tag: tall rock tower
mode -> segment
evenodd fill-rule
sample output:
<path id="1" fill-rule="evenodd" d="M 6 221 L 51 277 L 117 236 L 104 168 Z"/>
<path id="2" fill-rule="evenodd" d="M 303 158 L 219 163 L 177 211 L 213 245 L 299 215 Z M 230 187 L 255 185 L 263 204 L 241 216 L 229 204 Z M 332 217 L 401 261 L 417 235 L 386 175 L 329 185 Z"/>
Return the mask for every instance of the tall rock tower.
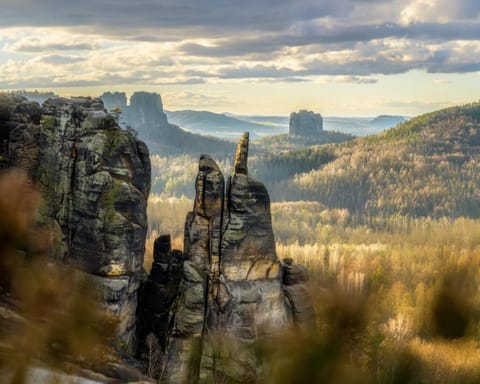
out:
<path id="1" fill-rule="evenodd" d="M 284 291 L 282 266 L 276 255 L 271 219 L 269 195 L 264 185 L 249 176 L 247 164 L 249 136 L 245 132 L 237 148 L 233 174 L 226 182 L 218 166 L 210 156 L 201 155 L 196 185 L 196 195 L 193 212 L 188 213 L 185 230 L 185 259 L 183 267 L 183 276 L 176 302 L 172 308 L 171 328 L 168 339 L 163 379 L 170 383 L 181 383 L 212 382 L 220 378 L 229 382 L 255 382 L 262 377 L 261 364 L 254 351 L 254 344 L 291 327 L 295 319 L 292 312 L 292 307 Z"/>

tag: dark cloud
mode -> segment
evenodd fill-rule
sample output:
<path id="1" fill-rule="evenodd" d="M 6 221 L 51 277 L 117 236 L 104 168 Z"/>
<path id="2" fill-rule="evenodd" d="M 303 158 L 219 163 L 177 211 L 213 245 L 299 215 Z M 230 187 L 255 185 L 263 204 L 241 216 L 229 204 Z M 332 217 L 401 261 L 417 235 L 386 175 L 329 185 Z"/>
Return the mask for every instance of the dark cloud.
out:
<path id="1" fill-rule="evenodd" d="M 454 15 L 451 16 L 469 19 L 478 17 L 480 14 L 480 2 L 477 0 L 460 0 L 454 1 L 448 0 L 450 4 L 454 9 Z"/>
<path id="2" fill-rule="evenodd" d="M 154 84 L 159 85 L 191 85 L 204 84 L 206 83 L 205 79 L 201 78 L 191 78 L 183 80 L 175 81 L 177 80 L 169 81 L 159 81 L 153 82 Z"/>
<path id="3" fill-rule="evenodd" d="M 247 0 L 237 1 L 211 0 L 199 2 L 188 0 L 163 0 L 159 1 L 147 0 L 85 0 L 76 2 L 60 0 L 18 0 L 3 7 L 0 18 L 2 26 L 95 26 L 115 29 L 120 26 L 123 30 L 148 28 L 197 29 L 216 31 L 247 28 L 255 30 L 275 30 L 286 27 L 298 20 L 309 20 L 326 16 L 338 16 L 347 14 L 354 8 L 353 4 L 345 0 L 336 2 L 325 0 Z"/>
<path id="4" fill-rule="evenodd" d="M 441 65 L 436 63 L 432 63 L 426 68 L 429 73 L 467 73 L 480 71 L 480 59 L 473 59 L 476 61 L 467 63 L 463 62 L 444 63 Z"/>
<path id="5" fill-rule="evenodd" d="M 376 84 L 379 80 L 374 78 L 369 77 L 351 76 L 344 76 L 339 78 L 335 78 L 332 82 L 352 83 L 355 84 Z"/>
<path id="6" fill-rule="evenodd" d="M 223 57 L 249 55 L 256 53 L 274 52 L 286 47 L 298 47 L 310 45 L 327 45 L 325 49 L 330 50 L 331 46 L 341 44 L 343 48 L 348 47 L 347 43 L 356 43 L 388 38 L 402 38 L 416 40 L 441 41 L 466 40 L 480 40 L 480 23 L 467 22 L 465 23 L 445 23 L 441 24 L 429 23 L 418 23 L 406 26 L 390 23 L 377 25 L 339 26 L 326 28 L 318 27 L 305 28 L 302 35 L 290 35 L 282 34 L 270 36 L 262 36 L 243 38 L 233 38 L 217 46 L 206 46 L 190 43 L 182 45 L 181 50 L 187 55 L 211 57 Z M 355 45 L 350 44 L 351 48 Z"/>
<path id="7" fill-rule="evenodd" d="M 287 77 L 291 77 L 295 76 L 295 71 L 291 69 L 287 68 L 279 68 L 272 66 L 257 65 L 253 67 L 234 67 L 226 69 L 221 72 L 218 77 L 223 78 L 230 79 L 253 78 L 272 78 Z"/>
<path id="8" fill-rule="evenodd" d="M 28 39 L 26 40 L 21 40 L 12 45 L 11 49 L 17 52 L 24 52 L 31 53 L 35 52 L 56 51 L 61 51 L 94 50 L 99 48 L 99 45 L 97 43 L 89 42 L 63 42 L 59 43 L 42 41 L 38 39 Z"/>
<path id="9" fill-rule="evenodd" d="M 283 82 L 295 83 L 306 82 L 311 82 L 311 79 L 306 78 L 294 77 L 287 77 L 282 79 Z"/>
<path id="10" fill-rule="evenodd" d="M 104 68 L 94 82 L 78 83 L 83 85 L 148 83 L 153 84 L 200 84 L 209 79 L 249 79 L 292 82 L 309 81 L 311 77 L 324 75 L 341 77 L 338 81 L 366 84 L 377 82 L 371 75 L 404 73 L 413 69 L 420 69 L 432 73 L 472 72 L 480 70 L 479 51 L 457 43 L 461 40 L 475 43 L 480 41 L 480 0 L 438 0 L 435 7 L 426 6 L 419 12 L 414 5 L 407 18 L 402 18 L 402 12 L 412 3 L 401 0 L 250 0 L 235 1 L 219 0 L 91 0 L 75 1 L 53 0 L 0 0 L 3 4 L 0 13 L 1 28 L 29 26 L 66 26 L 81 38 L 61 39 L 22 38 L 6 45 L 5 51 L 33 54 L 43 52 L 52 54 L 38 58 L 40 62 L 58 65 L 82 62 L 78 52 L 60 53 L 64 51 L 97 50 L 103 53 L 102 48 L 119 48 L 119 40 L 128 49 L 133 50 L 138 42 L 152 43 L 167 41 L 181 43 L 171 45 L 167 53 L 146 49 L 143 53 L 145 61 L 140 62 L 123 57 L 119 50 L 112 49 L 119 61 L 109 70 Z M 75 85 L 75 81 L 52 76 L 48 78 L 56 84 Z M 90 35 L 115 37 L 100 46 Z M 96 52 L 88 52 L 89 60 L 95 56 Z M 201 39 L 211 39 L 202 46 Z M 419 22 L 405 23 L 418 18 Z M 42 82 L 44 78 L 38 78 L 35 83 Z"/>

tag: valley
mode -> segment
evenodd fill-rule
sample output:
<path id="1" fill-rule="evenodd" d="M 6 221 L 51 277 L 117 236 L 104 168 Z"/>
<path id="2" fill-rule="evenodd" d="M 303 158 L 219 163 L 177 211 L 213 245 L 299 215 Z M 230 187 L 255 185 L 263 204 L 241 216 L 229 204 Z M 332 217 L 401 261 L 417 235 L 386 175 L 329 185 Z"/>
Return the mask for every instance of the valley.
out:
<path id="1" fill-rule="evenodd" d="M 480 0 L 315 0 L 247 1 L 3 0 L 0 15 L 0 384 L 480 384 L 480 53 Z"/>

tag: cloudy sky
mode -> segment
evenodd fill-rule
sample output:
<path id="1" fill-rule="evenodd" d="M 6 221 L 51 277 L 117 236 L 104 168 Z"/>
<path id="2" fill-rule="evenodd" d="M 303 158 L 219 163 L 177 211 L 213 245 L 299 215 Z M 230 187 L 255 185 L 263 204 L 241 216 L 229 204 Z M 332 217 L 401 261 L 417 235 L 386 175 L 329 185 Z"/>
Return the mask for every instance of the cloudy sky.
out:
<path id="1" fill-rule="evenodd" d="M 368 116 L 383 113 L 412 115 L 450 105 L 478 100 L 480 79 L 480 0 L 139 0 L 0 0 L 0 89 L 28 89 L 51 90 L 64 95 L 98 95 L 107 90 L 120 90 L 131 93 L 138 89 L 161 93 L 167 109 L 201 109 L 249 114 L 286 114 L 300 108 L 312 109 L 326 115 Z"/>

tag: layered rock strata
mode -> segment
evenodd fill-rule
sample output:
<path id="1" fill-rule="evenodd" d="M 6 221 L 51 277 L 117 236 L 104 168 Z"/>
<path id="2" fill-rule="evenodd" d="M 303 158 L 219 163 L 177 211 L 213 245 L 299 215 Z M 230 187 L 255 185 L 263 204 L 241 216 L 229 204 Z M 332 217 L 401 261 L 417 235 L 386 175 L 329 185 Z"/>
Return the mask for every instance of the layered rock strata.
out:
<path id="1" fill-rule="evenodd" d="M 135 346 L 135 315 L 140 272 L 142 268 L 147 226 L 146 208 L 150 185 L 150 161 L 147 147 L 128 132 L 120 129 L 113 116 L 107 113 L 101 100 L 89 98 L 57 98 L 48 100 L 41 106 L 22 97 L 0 95 L 0 168 L 15 167 L 23 169 L 42 192 L 44 202 L 37 222 L 52 233 L 53 257 L 85 271 L 106 308 L 119 319 L 117 334 L 119 343 L 132 353 Z"/>
<path id="2" fill-rule="evenodd" d="M 282 266 L 276 255 L 271 219 L 269 194 L 263 184 L 248 176 L 248 134 L 245 134 L 237 147 L 233 174 L 226 182 L 218 166 L 211 157 L 204 155 L 200 158 L 199 171 L 196 181 L 196 195 L 193 212 L 189 213 L 186 219 L 183 273 L 178 296 L 171 309 L 172 316 L 164 365 L 163 380 L 170 383 L 213 382 L 220 379 L 226 382 L 256 382 L 262 378 L 261 362 L 253 349 L 257 343 L 290 328 L 297 317 L 303 323 L 302 316 L 294 316 L 297 305 L 302 313 L 307 311 L 302 304 L 296 304 L 297 297 L 292 295 L 293 306 L 285 295 L 283 281 Z"/>

